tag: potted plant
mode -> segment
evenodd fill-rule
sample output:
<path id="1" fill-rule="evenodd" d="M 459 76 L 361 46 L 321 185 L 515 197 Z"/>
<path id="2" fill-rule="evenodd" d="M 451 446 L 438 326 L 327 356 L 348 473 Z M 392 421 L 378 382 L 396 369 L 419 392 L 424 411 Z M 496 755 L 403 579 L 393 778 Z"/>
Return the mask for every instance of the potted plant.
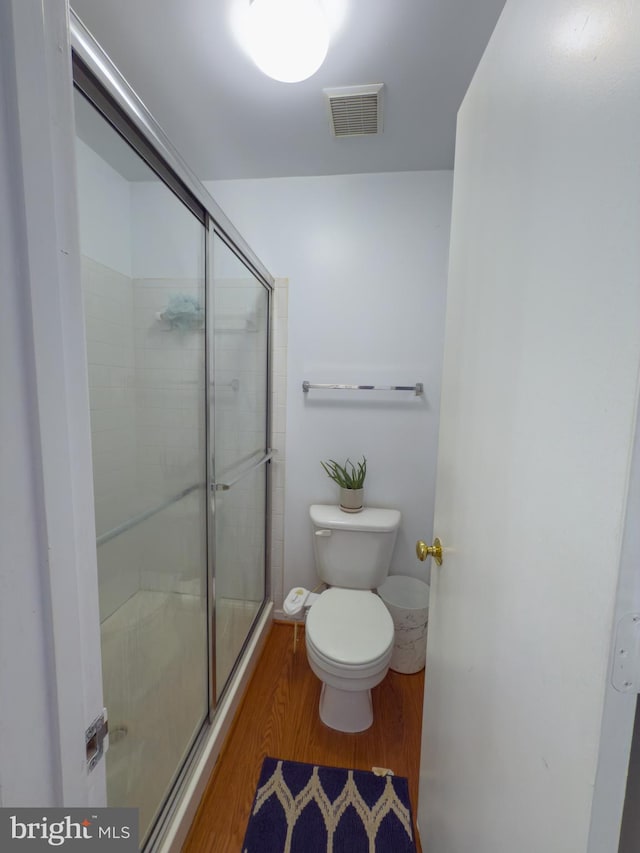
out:
<path id="1" fill-rule="evenodd" d="M 340 508 L 346 512 L 360 512 L 363 507 L 363 486 L 366 475 L 367 465 L 366 457 L 363 456 L 361 461 L 354 465 L 348 458 L 342 466 L 334 460 L 329 460 L 320 463 L 327 474 L 340 488 Z"/>

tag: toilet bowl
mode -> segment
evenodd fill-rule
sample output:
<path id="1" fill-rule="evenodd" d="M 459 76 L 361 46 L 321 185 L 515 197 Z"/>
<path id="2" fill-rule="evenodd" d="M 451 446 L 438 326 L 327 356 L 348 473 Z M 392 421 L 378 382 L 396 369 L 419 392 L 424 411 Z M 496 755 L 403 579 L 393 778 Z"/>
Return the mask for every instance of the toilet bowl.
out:
<path id="1" fill-rule="evenodd" d="M 323 683 L 319 706 L 319 714 L 323 723 L 336 730 L 347 732 L 363 731 L 371 726 L 373 719 L 371 688 L 379 684 L 387 674 L 393 649 L 394 635 L 393 621 L 382 600 L 372 591 L 331 588 L 320 595 L 309 611 L 306 624 L 306 638 L 307 656 L 311 669 Z"/>

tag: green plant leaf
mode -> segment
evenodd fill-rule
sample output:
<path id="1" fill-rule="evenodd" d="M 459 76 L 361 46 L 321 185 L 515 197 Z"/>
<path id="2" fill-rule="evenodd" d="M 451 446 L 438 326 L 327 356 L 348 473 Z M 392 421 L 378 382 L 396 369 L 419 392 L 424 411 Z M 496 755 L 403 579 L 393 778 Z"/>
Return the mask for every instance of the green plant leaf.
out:
<path id="1" fill-rule="evenodd" d="M 341 487 L 350 490 L 363 488 L 366 475 L 367 465 L 366 457 L 363 456 L 361 461 L 355 465 L 348 457 L 343 465 L 332 459 L 327 460 L 320 463 L 329 477 Z"/>

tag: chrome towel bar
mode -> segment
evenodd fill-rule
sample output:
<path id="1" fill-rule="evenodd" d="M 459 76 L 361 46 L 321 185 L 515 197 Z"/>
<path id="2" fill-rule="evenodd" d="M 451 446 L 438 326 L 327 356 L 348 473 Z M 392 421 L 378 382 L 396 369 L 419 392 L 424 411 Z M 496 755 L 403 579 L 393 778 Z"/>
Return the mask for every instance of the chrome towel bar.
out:
<path id="1" fill-rule="evenodd" d="M 96 546 L 98 547 L 126 532 L 148 519 L 181 500 L 196 491 L 205 487 L 205 483 L 199 483 L 188 487 L 164 501 L 164 502 L 135 516 L 114 528 L 97 537 L 96 542 Z"/>
<path id="2" fill-rule="evenodd" d="M 226 482 L 217 482 L 211 483 L 211 491 L 227 491 L 238 482 L 244 478 L 248 474 L 264 464 L 270 461 L 277 452 L 275 449 L 269 449 L 261 458 L 245 469 L 234 478 Z"/>
<path id="3" fill-rule="evenodd" d="M 424 392 L 424 385 L 420 382 L 410 386 L 392 385 L 388 386 L 368 385 L 342 384 L 315 384 L 305 380 L 302 384 L 302 389 L 305 394 L 310 390 L 359 390 L 382 391 L 413 391 L 415 395 L 422 395 Z"/>

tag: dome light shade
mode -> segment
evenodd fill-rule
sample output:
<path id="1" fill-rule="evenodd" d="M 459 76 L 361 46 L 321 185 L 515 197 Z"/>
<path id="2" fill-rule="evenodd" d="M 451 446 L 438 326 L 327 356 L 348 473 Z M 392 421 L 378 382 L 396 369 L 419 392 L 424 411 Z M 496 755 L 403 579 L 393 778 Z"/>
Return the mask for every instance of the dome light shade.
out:
<path id="1" fill-rule="evenodd" d="M 269 77 L 282 82 L 297 82 L 307 79 L 319 69 L 326 56 L 329 43 L 329 24 L 317 0 L 252 0 L 243 23 L 243 43 L 258 68 Z"/>

